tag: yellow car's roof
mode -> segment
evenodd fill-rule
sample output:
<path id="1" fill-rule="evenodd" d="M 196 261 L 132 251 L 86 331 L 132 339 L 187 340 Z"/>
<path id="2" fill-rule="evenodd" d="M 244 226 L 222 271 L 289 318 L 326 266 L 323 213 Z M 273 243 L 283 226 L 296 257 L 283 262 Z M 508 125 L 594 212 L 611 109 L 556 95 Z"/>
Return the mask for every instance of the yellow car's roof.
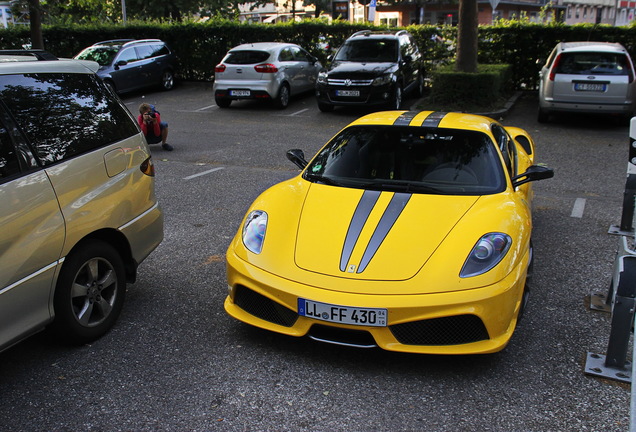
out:
<path id="1" fill-rule="evenodd" d="M 490 126 L 494 121 L 493 119 L 483 116 L 471 114 L 452 112 L 428 111 L 382 111 L 366 115 L 352 122 L 347 126 L 360 125 L 385 125 L 408 126 L 423 126 L 447 128 L 453 128 L 480 131 L 487 133 L 490 131 Z"/>

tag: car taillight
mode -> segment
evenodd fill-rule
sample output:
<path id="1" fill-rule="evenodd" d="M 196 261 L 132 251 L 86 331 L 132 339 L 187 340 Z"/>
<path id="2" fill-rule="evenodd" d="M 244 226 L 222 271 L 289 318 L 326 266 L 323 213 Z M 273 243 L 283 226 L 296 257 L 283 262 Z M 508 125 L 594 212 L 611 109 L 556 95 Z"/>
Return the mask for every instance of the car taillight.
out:
<path id="1" fill-rule="evenodd" d="M 257 72 L 262 73 L 274 73 L 278 72 L 278 69 L 275 65 L 271 64 L 259 64 L 261 65 L 257 65 L 254 67 Z"/>
<path id="2" fill-rule="evenodd" d="M 626 62 L 628 66 L 628 77 L 629 83 L 633 82 L 634 80 L 634 72 L 632 63 L 628 60 Z"/>
<path id="3" fill-rule="evenodd" d="M 155 176 L 155 168 L 151 158 L 152 157 L 148 157 L 147 159 L 142 162 L 140 166 L 140 170 L 146 175 L 153 177 Z"/>
<path id="4" fill-rule="evenodd" d="M 550 72 L 549 77 L 550 81 L 554 81 L 555 77 L 556 70 L 561 60 L 561 54 L 559 54 L 556 58 L 550 70 Z"/>
<path id="5" fill-rule="evenodd" d="M 216 74 L 217 73 L 221 73 L 225 71 L 226 67 L 224 64 L 219 64 L 217 65 L 216 65 L 214 70 Z"/>

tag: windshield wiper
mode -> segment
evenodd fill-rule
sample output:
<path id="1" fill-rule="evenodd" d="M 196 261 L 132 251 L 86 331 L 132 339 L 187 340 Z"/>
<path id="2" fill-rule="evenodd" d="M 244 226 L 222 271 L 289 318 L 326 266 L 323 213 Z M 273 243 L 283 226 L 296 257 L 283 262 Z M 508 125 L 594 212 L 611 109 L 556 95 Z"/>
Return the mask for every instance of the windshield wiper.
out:
<path id="1" fill-rule="evenodd" d="M 443 191 L 437 188 L 426 185 L 420 183 L 416 183 L 405 181 L 393 181 L 388 183 L 386 182 L 377 183 L 373 186 L 383 189 L 403 191 L 408 193 L 412 192 L 417 193 L 443 193 Z"/>
<path id="2" fill-rule="evenodd" d="M 324 176 L 319 174 L 311 173 L 305 173 L 305 178 L 310 181 L 315 182 L 323 183 L 328 185 L 337 186 L 343 186 L 341 183 L 329 177 Z"/>

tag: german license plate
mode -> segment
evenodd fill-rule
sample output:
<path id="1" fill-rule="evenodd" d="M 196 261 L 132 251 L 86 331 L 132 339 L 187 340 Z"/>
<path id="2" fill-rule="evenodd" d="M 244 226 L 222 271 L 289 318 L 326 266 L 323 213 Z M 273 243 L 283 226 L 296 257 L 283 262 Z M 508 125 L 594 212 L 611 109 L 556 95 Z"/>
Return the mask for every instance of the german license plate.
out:
<path id="1" fill-rule="evenodd" d="M 336 323 L 365 326 L 387 326 L 387 309 L 379 308 L 367 308 L 353 307 L 317 302 L 300 298 L 298 300 L 298 314 L 302 316 L 313 318 L 318 320 Z"/>
<path id="2" fill-rule="evenodd" d="M 250 90 L 230 90 L 230 94 L 231 96 L 244 97 L 249 97 L 251 94 Z"/>
<path id="3" fill-rule="evenodd" d="M 600 92 L 604 92 L 606 89 L 606 84 L 596 83 L 575 83 L 574 87 L 575 91 L 581 91 Z"/>
<path id="4" fill-rule="evenodd" d="M 351 97 L 359 97 L 360 95 L 360 91 L 358 90 L 336 90 L 336 96 Z"/>

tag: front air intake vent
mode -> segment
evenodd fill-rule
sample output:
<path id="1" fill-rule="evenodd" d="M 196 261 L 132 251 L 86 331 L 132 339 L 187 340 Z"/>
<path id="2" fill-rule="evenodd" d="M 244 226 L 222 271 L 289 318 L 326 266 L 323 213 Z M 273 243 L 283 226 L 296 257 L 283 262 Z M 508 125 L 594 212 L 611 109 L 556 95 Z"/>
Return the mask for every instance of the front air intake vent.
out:
<path id="1" fill-rule="evenodd" d="M 456 345 L 476 342 L 489 339 L 488 333 L 481 319 L 474 315 L 460 315 L 410 322 L 401 324 L 393 325 L 389 327 L 396 339 L 401 343 L 407 345 Z"/>
<path id="2" fill-rule="evenodd" d="M 237 286 L 234 298 L 235 304 L 247 312 L 263 320 L 287 327 L 292 327 L 295 323 L 298 317 L 296 311 L 289 309 L 250 289 L 244 286 Z"/>

